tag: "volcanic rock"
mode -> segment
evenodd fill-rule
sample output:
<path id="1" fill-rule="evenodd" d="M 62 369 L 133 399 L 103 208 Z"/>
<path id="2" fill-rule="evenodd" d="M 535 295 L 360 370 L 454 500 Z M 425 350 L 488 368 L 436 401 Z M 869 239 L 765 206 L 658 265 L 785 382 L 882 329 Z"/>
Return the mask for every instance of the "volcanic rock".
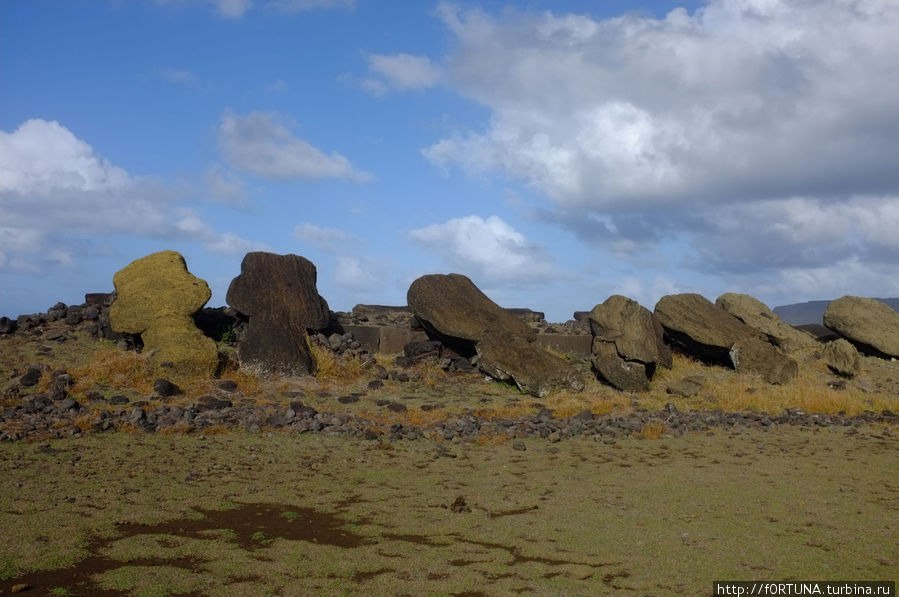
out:
<path id="1" fill-rule="evenodd" d="M 537 345 L 526 342 L 519 336 L 505 330 L 497 329 L 485 335 L 476 345 L 479 368 L 495 379 L 512 382 L 522 391 L 538 397 L 543 397 L 556 390 L 567 389 L 580 392 L 585 388 L 584 383 L 574 368 L 565 360 L 549 353 Z"/>
<path id="2" fill-rule="evenodd" d="M 162 251 L 137 260 L 115 274 L 113 281 L 116 289 L 116 298 L 110 307 L 109 320 L 113 331 L 141 335 L 145 349 L 151 351 L 153 364 L 172 363 L 170 372 L 177 376 L 212 375 L 217 365 L 217 353 L 215 343 L 201 333 L 194 324 L 192 317 L 210 298 L 211 292 L 205 281 L 195 277 L 188 270 L 183 257 L 175 251 Z"/>
<path id="3" fill-rule="evenodd" d="M 755 338 L 746 338 L 736 341 L 729 352 L 734 367 L 737 371 L 761 375 L 769 383 L 782 385 L 790 382 L 798 376 L 798 363 L 775 348 L 766 341 Z"/>
<path id="4" fill-rule="evenodd" d="M 742 339 L 754 338 L 766 341 L 766 336 L 713 304 L 700 295 L 687 293 L 662 297 L 655 307 L 654 314 L 665 329 L 665 334 L 670 344 L 676 346 L 685 352 L 706 361 L 730 367 L 734 366 L 730 357 L 730 350 L 734 343 Z"/>
<path id="5" fill-rule="evenodd" d="M 602 341 L 595 337 L 593 351 L 593 365 L 600 377 L 615 388 L 625 391 L 648 391 L 651 374 L 649 366 L 641 362 L 627 360 L 621 357 L 616 350 L 614 343 Z"/>
<path id="6" fill-rule="evenodd" d="M 16 332 L 17 325 L 16 321 L 4 316 L 5 317 L 0 317 L 0 334 L 8 334 Z"/>
<path id="7" fill-rule="evenodd" d="M 899 314 L 886 304 L 874 299 L 849 296 L 845 296 L 830 303 L 824 315 L 824 325 L 849 341 L 862 353 L 883 358 L 899 358 Z"/>
<path id="8" fill-rule="evenodd" d="M 706 381 L 704 376 L 698 375 L 689 375 L 679 380 L 669 383 L 666 388 L 666 393 L 688 398 L 694 396 L 700 392 Z"/>
<path id="9" fill-rule="evenodd" d="M 766 335 L 744 323 L 698 294 L 681 294 L 664 296 L 656 305 L 655 314 L 665 329 L 667 340 L 685 352 L 711 363 L 732 367 L 736 370 L 761 374 L 770 383 L 785 383 L 798 375 L 798 364 L 769 343 Z"/>
<path id="10" fill-rule="evenodd" d="M 589 321 L 594 338 L 593 343 L 594 366 L 601 376 L 613 386 L 622 390 L 646 390 L 659 364 L 670 369 L 672 365 L 671 349 L 664 343 L 662 326 L 650 311 L 627 297 L 614 295 L 590 311 Z"/>
<path id="11" fill-rule="evenodd" d="M 828 343 L 824 346 L 823 355 L 824 361 L 832 371 L 844 377 L 851 378 L 858 374 L 860 370 L 860 357 L 858 352 L 854 345 L 844 339 L 841 338 Z"/>
<path id="12" fill-rule="evenodd" d="M 585 384 L 570 364 L 532 343 L 536 336 L 535 332 L 516 315 L 500 307 L 480 291 L 467 277 L 457 274 L 442 275 L 436 274 L 421 277 L 412 283 L 407 294 L 408 303 L 413 313 L 432 339 L 440 340 L 460 356 L 466 358 L 477 354 L 479 369 L 498 380 L 511 381 L 522 391 L 542 397 L 553 390 L 565 388 L 581 391 Z"/>
<path id="13" fill-rule="evenodd" d="M 791 351 L 816 345 L 816 340 L 810 335 L 798 330 L 784 322 L 763 303 L 748 295 L 732 293 L 727 293 L 718 297 L 715 304 L 747 325 L 765 334 L 771 343 L 786 351 Z"/>
<path id="14" fill-rule="evenodd" d="M 407 293 L 407 301 L 413 313 L 429 334 L 435 335 L 455 348 L 466 343 L 476 343 L 491 331 L 501 329 L 531 342 L 536 338 L 535 332 L 523 321 L 488 298 L 465 276 L 451 273 L 447 275 L 437 274 L 422 276 L 413 282 Z"/>
<path id="15" fill-rule="evenodd" d="M 251 252 L 246 255 L 241 264 L 241 274 L 232 280 L 226 298 L 229 305 L 250 319 L 238 346 L 238 357 L 243 365 L 264 372 L 275 372 L 290 375 L 315 374 L 316 366 L 309 348 L 306 330 L 327 328 L 329 321 L 328 303 L 317 293 L 317 271 L 313 263 L 302 257 L 293 254 L 279 255 L 263 252 Z"/>

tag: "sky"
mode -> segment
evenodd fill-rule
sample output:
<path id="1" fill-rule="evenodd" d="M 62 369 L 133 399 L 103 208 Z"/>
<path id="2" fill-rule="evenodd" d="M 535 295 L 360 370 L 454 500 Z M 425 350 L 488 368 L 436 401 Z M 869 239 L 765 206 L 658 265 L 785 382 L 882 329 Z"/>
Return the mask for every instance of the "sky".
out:
<path id="1" fill-rule="evenodd" d="M 262 0 L 0 0 L 0 315 L 42 312 L 58 301 L 79 305 L 85 293 L 113 291 L 112 275 L 136 259 L 167 248 L 182 253 L 192 274 L 206 280 L 214 293 L 207 306 L 225 306 L 227 289 L 247 251 L 302 254 L 318 267 L 318 290 L 333 310 L 348 311 L 357 303 L 403 305 L 410 282 L 427 273 L 464 273 L 501 306 L 544 310 L 549 321 L 564 321 L 618 293 L 651 308 L 662 295 L 695 291 L 712 300 L 724 292 L 742 292 L 775 305 L 843 296 L 899 297 L 899 4 L 893 0 L 526 1 Z"/>

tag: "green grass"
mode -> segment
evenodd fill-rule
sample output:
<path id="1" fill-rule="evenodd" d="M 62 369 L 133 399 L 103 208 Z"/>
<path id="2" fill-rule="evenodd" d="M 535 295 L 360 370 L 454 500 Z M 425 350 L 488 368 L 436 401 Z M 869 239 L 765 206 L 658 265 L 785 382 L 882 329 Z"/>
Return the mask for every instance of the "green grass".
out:
<path id="1" fill-rule="evenodd" d="M 228 434 L 214 437 L 111 434 L 50 443 L 62 453 L 43 453 L 26 443 L 0 445 L 0 473 L 6 481 L 0 489 L 0 558 L 6 578 L 0 585 L 6 593 L 26 562 L 42 569 L 75 566 L 91 553 L 113 564 L 97 576 L 99 587 L 148 597 L 198 591 L 211 595 L 322 594 L 455 594 L 477 588 L 488 595 L 509 595 L 531 587 L 533 594 L 702 594 L 716 578 L 888 578 L 899 564 L 895 521 L 899 440 L 873 425 L 852 436 L 843 429 L 781 429 L 652 440 L 627 439 L 610 446 L 584 438 L 557 443 L 528 439 L 526 453 L 507 446 L 452 445 L 456 458 L 435 458 L 437 445 L 428 441 L 398 442 L 385 451 L 368 442 L 318 436 Z M 177 523 L 160 532 L 153 526 L 176 520 L 200 521 L 199 512 L 249 504 L 286 504 L 261 531 L 241 530 L 252 542 L 245 550 L 231 527 L 179 534 Z M 357 547 L 339 547 L 328 542 L 284 538 L 308 525 L 301 511 L 334 515 L 339 531 L 357 537 Z M 449 507 L 461 494 L 472 511 L 455 513 Z M 184 483 L 185 469 L 211 472 Z M 147 525 L 128 528 L 137 533 L 123 536 L 121 522 Z M 218 472 L 221 462 L 233 467 L 229 475 Z M 82 456 L 75 466 L 69 461 L 73 452 Z M 73 586 L 56 580 L 53 587 Z"/>

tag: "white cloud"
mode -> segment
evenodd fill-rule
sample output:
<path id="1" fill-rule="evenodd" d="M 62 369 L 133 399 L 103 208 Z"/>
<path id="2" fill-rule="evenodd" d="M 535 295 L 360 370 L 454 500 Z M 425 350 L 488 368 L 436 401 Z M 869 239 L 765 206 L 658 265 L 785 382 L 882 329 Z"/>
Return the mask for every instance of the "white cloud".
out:
<path id="1" fill-rule="evenodd" d="M 817 268 L 841 261 L 856 260 L 872 263 L 880 261 L 895 264 L 899 259 L 899 196 L 887 197 L 855 197 L 840 203 L 831 203 L 815 199 L 801 198 L 763 201 L 719 208 L 702 214 L 693 228 L 692 240 L 707 267 L 718 271 L 741 272 L 802 267 Z"/>
<path id="2" fill-rule="evenodd" d="M 254 111 L 244 117 L 228 111 L 224 114 L 219 129 L 219 143 L 226 158 L 232 166 L 264 178 L 282 180 L 299 179 L 338 178 L 362 182 L 373 179 L 370 174 L 356 169 L 347 158 L 335 151 L 327 155 L 303 139 L 293 135 L 278 114 Z"/>
<path id="3" fill-rule="evenodd" d="M 185 238 L 202 242 L 205 248 L 210 252 L 222 255 L 241 255 L 251 251 L 272 251 L 268 245 L 247 240 L 230 233 L 220 233 L 216 231 L 204 221 L 193 210 L 186 208 L 178 208 L 176 212 L 178 219 L 173 223 L 178 235 Z"/>
<path id="4" fill-rule="evenodd" d="M 552 259 L 538 246 L 528 241 L 526 237 L 497 216 L 491 216 L 485 219 L 472 215 L 467 217 L 454 219 L 411 231 L 410 235 L 412 239 L 441 255 L 449 266 L 464 274 L 483 280 L 489 285 L 494 283 L 525 284 L 558 276 L 552 268 Z"/>
<path id="5" fill-rule="evenodd" d="M 336 268 L 334 274 L 334 281 L 336 285 L 344 289 L 355 292 L 367 292 L 372 293 L 383 285 L 383 278 L 380 265 L 372 259 L 343 256 L 337 256 L 336 261 Z"/>
<path id="6" fill-rule="evenodd" d="M 896 187 L 896 125 L 877 127 L 874 123 L 899 123 L 899 35 L 899 5 L 881 0 L 853 2 L 738 2 L 714 0 L 691 15 L 678 8 L 662 20 L 631 15 L 602 21 L 582 16 L 506 12 L 501 19 L 443 4 L 438 12 L 459 43 L 448 60 L 449 80 L 456 89 L 493 110 L 487 129 L 444 138 L 425 150 L 425 156 L 441 166 L 456 163 L 471 170 L 500 172 L 529 184 L 561 204 L 610 209 L 679 202 L 685 199 L 712 200 L 827 193 L 880 193 Z"/>
<path id="7" fill-rule="evenodd" d="M 505 10 L 496 15 L 443 2 L 436 11 L 457 42 L 441 63 L 446 66 L 442 83 L 490 110 L 489 120 L 479 129 L 457 129 L 422 150 L 435 166 L 478 174 L 495 174 L 524 183 L 550 200 L 552 208 L 537 212 L 541 217 L 631 261 L 675 242 L 692 251 L 691 269 L 745 279 L 755 274 L 802 279 L 796 272 L 829 272 L 835 263 L 850 263 L 899 276 L 899 167 L 899 61 L 899 4 L 886 0 L 818 2 L 813 0 L 709 0 L 692 13 L 678 7 L 661 19 L 634 13 L 603 20 L 588 16 Z"/>
<path id="8" fill-rule="evenodd" d="M 209 198 L 214 201 L 237 206 L 247 205 L 247 193 L 246 186 L 243 181 L 233 172 L 216 164 L 209 167 L 204 175 L 204 180 Z"/>
<path id="9" fill-rule="evenodd" d="M 353 244 L 359 242 L 359 238 L 342 230 L 333 228 L 323 227 L 319 227 L 309 223 L 303 223 L 295 227 L 292 236 L 300 242 L 307 243 L 327 252 L 336 252 L 346 248 L 347 244 Z"/>
<path id="10" fill-rule="evenodd" d="M 57 122 L 31 118 L 10 134 L 0 130 L 0 193 L 28 194 L 62 190 L 93 192 L 117 191 L 132 185 L 132 180 L 126 172 L 94 154 L 93 149 Z"/>
<path id="11" fill-rule="evenodd" d="M 373 76 L 362 80 L 362 87 L 376 95 L 384 95 L 390 90 L 402 91 L 413 90 L 423 90 L 434 86 L 440 81 L 441 73 L 439 68 L 433 65 L 427 56 L 417 56 L 401 53 L 392 55 L 372 54 L 368 55 L 368 65 L 369 71 Z"/>
<path id="12" fill-rule="evenodd" d="M 834 299 L 846 295 L 886 298 L 899 296 L 899 278 L 895 274 L 895 269 L 892 265 L 863 262 L 856 258 L 850 258 L 841 261 L 810 268 L 786 268 L 775 273 L 754 273 L 734 275 L 729 278 L 732 287 L 738 292 L 747 293 L 760 299 L 771 307 L 809 299 Z"/>
<path id="13" fill-rule="evenodd" d="M 4 256 L 2 268 L 26 271 L 39 271 L 54 267 L 70 266 L 85 248 L 103 237 L 120 234 L 136 237 L 172 238 L 178 237 L 199 239 L 209 251 L 235 253 L 239 247 L 259 246 L 232 235 L 217 233 L 194 212 L 172 209 L 172 191 L 151 180 L 132 176 L 97 154 L 91 146 L 58 122 L 32 119 L 10 132 L 0 131 L 0 250 Z"/>

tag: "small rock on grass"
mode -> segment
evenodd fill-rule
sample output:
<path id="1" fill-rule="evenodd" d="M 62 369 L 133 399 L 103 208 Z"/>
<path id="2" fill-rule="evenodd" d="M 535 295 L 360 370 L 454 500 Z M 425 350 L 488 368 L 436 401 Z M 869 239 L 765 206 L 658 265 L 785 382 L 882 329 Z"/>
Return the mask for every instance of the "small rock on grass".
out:
<path id="1" fill-rule="evenodd" d="M 594 573 L 593 567 L 581 564 L 573 564 L 567 566 L 566 575 L 575 580 L 585 580 L 591 577 Z"/>
<path id="2" fill-rule="evenodd" d="M 175 384 L 164 378 L 159 378 L 155 380 L 153 388 L 158 395 L 162 397 L 168 397 L 181 394 L 182 390 Z"/>
<path id="3" fill-rule="evenodd" d="M 450 510 L 455 513 L 471 513 L 471 508 L 464 496 L 458 496 L 454 501 L 449 507 Z"/>
<path id="4" fill-rule="evenodd" d="M 26 373 L 20 377 L 19 382 L 20 386 L 28 387 L 36 385 L 40 379 L 42 372 L 40 366 L 33 365 L 29 367 Z"/>
<path id="5" fill-rule="evenodd" d="M 524 442 L 520 440 L 516 440 L 512 442 L 512 448 L 515 450 L 520 451 L 524 451 L 528 450 Z"/>

